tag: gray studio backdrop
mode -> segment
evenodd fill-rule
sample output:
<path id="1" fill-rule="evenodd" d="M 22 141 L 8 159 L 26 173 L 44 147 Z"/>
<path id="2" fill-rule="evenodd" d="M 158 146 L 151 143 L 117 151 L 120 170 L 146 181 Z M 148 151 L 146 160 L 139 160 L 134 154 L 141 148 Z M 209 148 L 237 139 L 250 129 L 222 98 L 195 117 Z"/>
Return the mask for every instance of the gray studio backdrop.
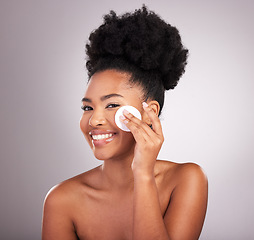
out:
<path id="1" fill-rule="evenodd" d="M 254 131 L 253 125 L 254 83 L 253 62 L 254 46 L 254 5 L 253 1 L 218 1 L 192 1 L 186 0 L 172 1 L 168 0 L 146 1 L 135 0 L 123 1 L 110 0 L 106 1 L 56 0 L 0 0 L 0 78 L 1 82 L 0 91 L 1 122 L 0 127 L 1 140 L 0 193 L 0 240 L 31 240 L 40 239 L 43 198 L 51 187 L 64 180 L 98 165 L 99 161 L 95 160 L 79 129 L 79 120 L 82 113 L 80 101 L 84 93 L 87 79 L 85 68 L 84 51 L 85 43 L 90 32 L 102 22 L 102 15 L 113 9 L 120 13 L 138 8 L 144 3 L 171 24 L 177 26 L 181 32 L 183 41 L 190 51 L 189 63 L 184 76 L 175 90 L 167 93 L 165 108 L 161 118 L 166 139 L 159 158 L 179 162 L 195 162 L 203 167 L 209 178 L 209 202 L 207 216 L 200 240 L 247 240 L 254 239 L 253 222 L 253 209 L 254 195 L 253 191 Z"/>

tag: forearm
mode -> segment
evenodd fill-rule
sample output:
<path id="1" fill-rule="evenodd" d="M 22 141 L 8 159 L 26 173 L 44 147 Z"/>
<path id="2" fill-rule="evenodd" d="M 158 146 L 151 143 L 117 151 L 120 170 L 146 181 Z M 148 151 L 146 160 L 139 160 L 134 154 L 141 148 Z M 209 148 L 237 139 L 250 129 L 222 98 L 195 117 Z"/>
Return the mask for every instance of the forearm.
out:
<path id="1" fill-rule="evenodd" d="M 133 240 L 155 240 L 153 239 L 160 240 L 169 240 L 169 238 L 163 219 L 161 212 L 160 204 L 158 194 L 158 193 L 154 175 L 146 175 L 138 174 L 134 179 L 134 203 L 133 236 Z"/>

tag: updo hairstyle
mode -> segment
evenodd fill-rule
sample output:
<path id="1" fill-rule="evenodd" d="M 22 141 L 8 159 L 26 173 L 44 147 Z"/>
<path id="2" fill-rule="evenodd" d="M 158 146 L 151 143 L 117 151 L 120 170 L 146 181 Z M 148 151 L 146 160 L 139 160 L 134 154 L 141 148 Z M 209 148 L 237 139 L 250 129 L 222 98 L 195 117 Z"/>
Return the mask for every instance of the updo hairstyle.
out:
<path id="1" fill-rule="evenodd" d="M 164 94 L 165 90 L 174 89 L 183 73 L 187 62 L 188 50 L 183 47 L 178 29 L 163 21 L 156 13 L 149 11 L 145 5 L 141 9 L 119 16 L 113 11 L 104 16 L 104 23 L 90 34 L 89 41 L 86 46 L 87 60 L 86 65 L 88 72 L 89 80 L 94 73 L 106 70 L 116 70 L 122 72 L 130 73 L 130 82 L 139 85 L 143 88 L 144 97 L 144 101 L 148 100 L 156 100 L 160 105 L 160 109 L 159 116 L 164 103 Z"/>

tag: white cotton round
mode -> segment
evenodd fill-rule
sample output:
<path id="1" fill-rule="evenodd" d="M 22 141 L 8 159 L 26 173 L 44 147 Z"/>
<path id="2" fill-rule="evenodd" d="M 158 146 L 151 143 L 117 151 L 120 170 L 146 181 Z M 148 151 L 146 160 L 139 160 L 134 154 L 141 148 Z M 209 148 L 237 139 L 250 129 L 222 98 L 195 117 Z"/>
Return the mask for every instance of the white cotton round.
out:
<path id="1" fill-rule="evenodd" d="M 141 115 L 139 111 L 134 107 L 132 106 L 127 105 L 125 106 L 124 106 L 118 109 L 115 115 L 115 122 L 118 127 L 122 130 L 128 132 L 130 132 L 129 128 L 122 122 L 121 121 L 119 117 L 122 116 L 124 117 L 123 112 L 125 109 L 132 114 L 137 118 L 141 120 Z"/>

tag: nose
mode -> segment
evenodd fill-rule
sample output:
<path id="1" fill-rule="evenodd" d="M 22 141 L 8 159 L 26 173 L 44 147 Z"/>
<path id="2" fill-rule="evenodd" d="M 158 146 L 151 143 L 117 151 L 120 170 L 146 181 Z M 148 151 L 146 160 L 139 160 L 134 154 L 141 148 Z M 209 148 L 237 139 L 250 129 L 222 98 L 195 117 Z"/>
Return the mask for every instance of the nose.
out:
<path id="1" fill-rule="evenodd" d="M 104 115 L 102 111 L 94 111 L 94 112 L 90 118 L 89 121 L 89 125 L 93 127 L 101 126 L 105 124 L 106 122 L 105 116 Z"/>

